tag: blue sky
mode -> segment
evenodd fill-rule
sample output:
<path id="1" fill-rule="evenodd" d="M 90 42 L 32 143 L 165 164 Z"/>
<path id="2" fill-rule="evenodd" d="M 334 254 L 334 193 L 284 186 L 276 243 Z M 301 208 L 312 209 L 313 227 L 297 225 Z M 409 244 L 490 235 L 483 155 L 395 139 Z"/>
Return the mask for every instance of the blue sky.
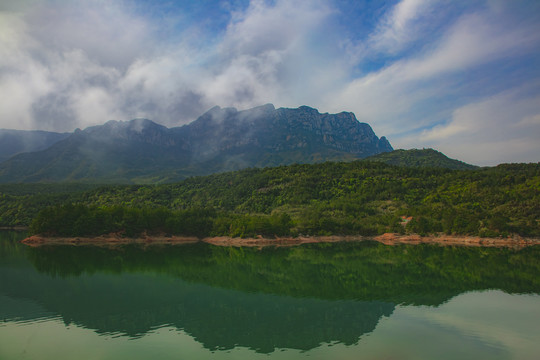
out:
<path id="1" fill-rule="evenodd" d="M 353 111 L 360 121 L 370 123 L 378 136 L 385 135 L 395 148 L 434 147 L 452 157 L 479 165 L 493 165 L 504 162 L 539 162 L 540 156 L 540 0 L 414 0 L 374 1 L 318 0 L 281 0 L 117 1 L 5 0 L 0 3 L 0 128 L 31 129 L 67 131 L 103 123 L 110 119 L 123 120 L 144 117 L 171 127 L 187 123 L 215 105 L 244 109 L 267 103 L 280 107 L 312 106 L 323 112 Z"/>

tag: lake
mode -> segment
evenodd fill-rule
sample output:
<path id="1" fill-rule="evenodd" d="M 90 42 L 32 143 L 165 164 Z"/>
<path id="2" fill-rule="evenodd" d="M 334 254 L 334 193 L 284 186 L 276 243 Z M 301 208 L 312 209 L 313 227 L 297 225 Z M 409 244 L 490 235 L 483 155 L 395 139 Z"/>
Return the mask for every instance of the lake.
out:
<path id="1" fill-rule="evenodd" d="M 199 244 L 175 246 L 123 246 L 114 249 L 66 246 L 32 248 L 18 243 L 26 234 L 19 232 L 1 231 L 0 239 L 0 359 L 257 359 L 458 359 L 535 359 L 540 351 L 540 245 L 522 249 L 447 247 L 432 245 L 388 246 L 374 242 L 311 244 L 287 248 L 233 248 Z"/>

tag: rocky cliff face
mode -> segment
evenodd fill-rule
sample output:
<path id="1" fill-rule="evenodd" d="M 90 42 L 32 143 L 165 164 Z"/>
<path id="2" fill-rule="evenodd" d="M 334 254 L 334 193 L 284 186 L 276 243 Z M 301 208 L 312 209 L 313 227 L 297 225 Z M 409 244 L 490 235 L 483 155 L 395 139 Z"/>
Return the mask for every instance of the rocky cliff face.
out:
<path id="1" fill-rule="evenodd" d="M 252 166 L 271 166 L 295 163 L 308 163 L 331 160 L 351 160 L 393 150 L 385 137 L 378 138 L 368 124 L 358 122 L 353 113 L 321 114 L 315 109 L 305 106 L 296 109 L 278 108 L 269 104 L 244 111 L 238 111 L 233 108 L 213 108 L 188 125 L 170 129 L 145 119 L 137 119 L 125 122 L 110 121 L 102 125 L 76 131 L 69 137 L 40 152 L 19 155 L 0 165 L 0 182 L 68 181 L 141 182 L 178 180 L 193 175 L 200 175 Z"/>
<path id="2" fill-rule="evenodd" d="M 187 137 L 192 145 L 195 153 L 211 154 L 245 146 L 251 146 L 273 152 L 290 151 L 301 149 L 311 149 L 315 151 L 334 150 L 347 153 L 359 158 L 393 150 L 385 137 L 379 139 L 368 124 L 358 122 L 353 113 L 345 112 L 337 114 L 321 114 L 315 109 L 305 106 L 295 109 L 289 109 L 285 108 L 275 109 L 273 105 L 269 104 L 263 106 L 243 111 L 238 111 L 233 108 L 213 108 L 191 124 L 186 126 Z"/>

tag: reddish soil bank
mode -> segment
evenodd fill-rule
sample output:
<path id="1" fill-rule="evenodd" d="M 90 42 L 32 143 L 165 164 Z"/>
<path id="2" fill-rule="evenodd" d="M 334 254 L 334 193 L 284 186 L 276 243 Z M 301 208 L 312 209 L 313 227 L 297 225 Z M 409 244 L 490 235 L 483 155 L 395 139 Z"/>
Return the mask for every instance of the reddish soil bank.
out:
<path id="1" fill-rule="evenodd" d="M 104 247 L 112 247 L 120 245 L 133 244 L 155 245 L 164 244 L 182 244 L 195 243 L 201 240 L 195 237 L 187 237 L 173 236 L 169 237 L 163 236 L 148 236 L 136 238 L 123 237 L 116 234 L 108 234 L 96 237 L 44 237 L 39 235 L 35 235 L 22 240 L 22 243 L 34 247 L 45 245 L 63 245 L 86 246 L 90 245 Z"/>
<path id="2" fill-rule="evenodd" d="M 97 237 L 46 237 L 35 235 L 23 240 L 24 244 L 35 247 L 45 245 L 61 245 L 113 247 L 118 245 L 133 244 L 153 245 L 174 244 L 184 244 L 195 243 L 200 241 L 219 246 L 254 247 L 277 246 L 292 246 L 310 243 L 325 243 L 345 241 L 359 241 L 374 240 L 387 245 L 393 245 L 408 244 L 412 245 L 423 244 L 436 244 L 444 246 L 504 247 L 519 248 L 535 245 L 540 245 L 540 239 L 516 237 L 502 238 L 486 238 L 466 236 L 450 236 L 446 235 L 423 237 L 416 235 L 403 235 L 388 233 L 375 237 L 349 236 L 329 236 L 262 238 L 264 237 L 250 238 L 217 237 L 205 238 L 201 240 L 195 237 L 168 236 L 145 236 L 137 238 L 129 238 L 114 234 L 105 235 Z"/>
<path id="3" fill-rule="evenodd" d="M 410 244 L 412 245 L 423 244 L 437 244 L 445 246 L 463 246 L 486 247 L 515 247 L 520 248 L 535 245 L 540 245 L 540 239 L 528 238 L 523 238 L 518 236 L 503 238 L 485 238 L 474 236 L 459 236 L 445 235 L 422 237 L 418 235 L 403 235 L 388 233 L 375 237 L 374 239 L 384 244 L 389 245 Z"/>
<path id="4" fill-rule="evenodd" d="M 346 241 L 357 241 L 368 240 L 369 238 L 358 236 L 320 236 L 306 237 L 308 236 L 290 237 L 264 238 L 263 237 L 251 238 L 233 238 L 225 236 L 221 237 L 202 238 L 202 241 L 213 245 L 222 246 L 234 246 L 239 247 L 243 246 L 250 247 L 281 246 L 293 246 L 310 243 L 324 243 Z"/>

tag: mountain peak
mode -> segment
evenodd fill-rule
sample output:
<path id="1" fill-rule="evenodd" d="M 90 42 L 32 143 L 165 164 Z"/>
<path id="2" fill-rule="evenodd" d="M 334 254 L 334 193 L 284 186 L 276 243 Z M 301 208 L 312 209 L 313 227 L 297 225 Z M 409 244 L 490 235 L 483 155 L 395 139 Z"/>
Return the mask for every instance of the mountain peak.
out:
<path id="1" fill-rule="evenodd" d="M 275 110 L 275 106 L 273 104 L 269 103 L 267 104 L 255 107 L 249 110 L 254 111 L 267 112 L 271 112 Z"/>
<path id="2" fill-rule="evenodd" d="M 385 137 L 378 138 L 368 124 L 358 122 L 353 113 L 321 114 L 317 109 L 306 106 L 295 108 L 275 108 L 272 103 L 240 111 L 235 108 L 213 107 L 191 123 L 184 126 L 169 129 L 148 119 L 135 119 L 128 121 L 109 121 L 101 126 L 95 126 L 74 132 L 71 136 L 43 151 L 8 160 L 0 166 L 0 182 L 11 181 L 72 181 L 82 179 L 89 181 L 137 182 L 179 179 L 193 175 L 200 175 L 249 167 L 261 167 L 283 165 L 294 163 L 309 163 L 334 160 L 350 160 L 362 158 L 392 149 Z"/>
<path id="3" fill-rule="evenodd" d="M 381 153 L 384 153 L 393 151 L 393 149 L 389 142 L 385 136 L 381 136 L 377 144 L 377 148 L 379 149 Z"/>
<path id="4" fill-rule="evenodd" d="M 304 112 L 315 114 L 319 114 L 321 113 L 317 110 L 319 109 L 314 108 L 304 105 L 301 106 L 297 109 L 300 110 Z"/>
<path id="5" fill-rule="evenodd" d="M 239 110 L 233 107 L 228 107 L 222 108 L 219 106 L 214 106 L 199 117 L 214 116 L 224 114 L 228 114 L 235 113 Z"/>
<path id="6" fill-rule="evenodd" d="M 123 121 L 111 120 L 102 125 L 92 126 L 81 131 L 84 133 L 90 135 L 117 136 L 122 134 L 131 133 L 141 133 L 149 129 L 158 130 L 167 130 L 167 128 L 148 119 L 142 118 L 138 118 L 127 121 Z"/>

